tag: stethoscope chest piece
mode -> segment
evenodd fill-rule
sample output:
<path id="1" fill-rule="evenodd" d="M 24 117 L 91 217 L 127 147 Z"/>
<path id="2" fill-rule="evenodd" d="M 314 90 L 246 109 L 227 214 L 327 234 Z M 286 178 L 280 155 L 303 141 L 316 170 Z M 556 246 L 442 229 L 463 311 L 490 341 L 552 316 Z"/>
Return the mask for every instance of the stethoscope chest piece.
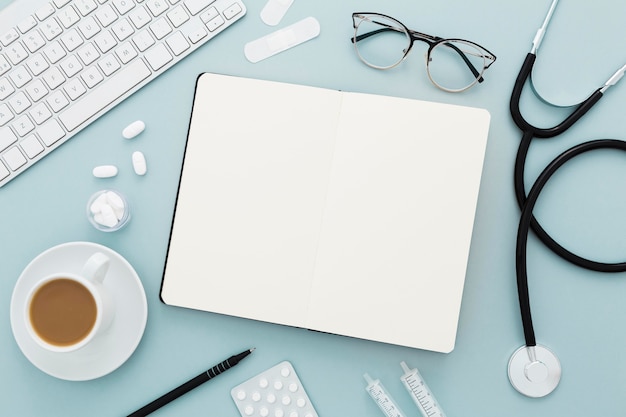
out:
<path id="1" fill-rule="evenodd" d="M 561 377 L 561 368 L 559 360 L 552 351 L 545 347 L 540 345 L 534 346 L 522 346 L 513 353 L 509 362 L 508 371 L 509 380 L 515 389 L 522 394 L 534 398 L 543 397 L 549 394 L 555 389 L 559 382 Z"/>

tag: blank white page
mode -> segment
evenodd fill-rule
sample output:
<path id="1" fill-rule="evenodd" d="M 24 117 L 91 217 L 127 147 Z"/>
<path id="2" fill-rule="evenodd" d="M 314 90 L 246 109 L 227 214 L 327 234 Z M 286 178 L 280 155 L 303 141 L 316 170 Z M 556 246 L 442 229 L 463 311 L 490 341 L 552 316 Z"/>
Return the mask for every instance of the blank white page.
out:
<path id="1" fill-rule="evenodd" d="M 235 77 L 204 74 L 198 80 L 175 215 L 161 296 L 165 303 L 284 324 L 302 325 L 306 323 L 307 306 L 330 169 L 341 96 L 340 92 L 299 86 L 294 96 L 294 86 Z"/>
<path id="2" fill-rule="evenodd" d="M 454 345 L 487 137 L 489 114 L 483 110 L 411 100 L 360 94 L 345 94 L 337 137 L 313 284 L 309 327 L 323 331 L 443 352 L 451 351 Z"/>

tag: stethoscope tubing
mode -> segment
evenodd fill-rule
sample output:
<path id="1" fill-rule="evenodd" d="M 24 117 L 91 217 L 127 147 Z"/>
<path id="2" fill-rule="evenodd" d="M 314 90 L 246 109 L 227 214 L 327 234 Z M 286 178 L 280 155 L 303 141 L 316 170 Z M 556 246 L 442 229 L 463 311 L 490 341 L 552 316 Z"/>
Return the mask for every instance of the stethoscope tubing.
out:
<path id="1" fill-rule="evenodd" d="M 571 148 L 562 153 L 546 166 L 536 180 L 527 196 L 521 212 L 516 245 L 516 266 L 518 293 L 526 346 L 536 346 L 536 342 L 532 320 L 529 297 L 527 271 L 527 246 L 529 231 L 534 218 L 532 213 L 541 192 L 544 187 L 553 174 L 562 166 L 576 156 L 593 150 L 610 148 L 626 151 L 626 142 L 613 139 L 599 139 L 582 143 Z"/>
<path id="2" fill-rule="evenodd" d="M 526 159 L 531 142 L 533 138 L 550 138 L 565 132 L 597 103 L 604 96 L 600 88 L 594 91 L 586 100 L 579 104 L 563 122 L 551 128 L 538 128 L 527 122 L 521 114 L 519 103 L 523 87 L 531 72 L 537 55 L 529 53 L 524 62 L 515 83 L 510 102 L 510 110 L 514 121 L 523 133 L 517 153 L 514 170 L 514 178 L 515 194 L 519 207 L 523 208 L 526 203 L 526 195 L 524 177 L 524 170 Z M 590 270 L 602 272 L 626 272 L 626 262 L 612 263 L 603 263 L 587 259 L 573 253 L 554 240 L 542 227 L 533 215 L 530 226 L 539 239 L 551 250 L 564 259 L 576 265 Z"/>

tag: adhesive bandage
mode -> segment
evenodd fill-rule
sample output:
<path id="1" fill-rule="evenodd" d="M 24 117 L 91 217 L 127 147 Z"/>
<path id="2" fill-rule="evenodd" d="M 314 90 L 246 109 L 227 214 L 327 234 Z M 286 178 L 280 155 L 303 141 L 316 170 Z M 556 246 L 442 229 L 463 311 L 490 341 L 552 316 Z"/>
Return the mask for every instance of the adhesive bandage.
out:
<path id="1" fill-rule="evenodd" d="M 250 62 L 255 63 L 279 53 L 305 42 L 318 36 L 320 32 L 320 25 L 316 18 L 308 17 L 300 21 L 250 42 L 245 45 L 244 50 L 245 56 Z"/>
<path id="2" fill-rule="evenodd" d="M 262 10 L 260 14 L 262 21 L 268 25 L 272 26 L 276 26 L 282 19 L 292 4 L 294 0 L 268 0 L 268 1 Z"/>

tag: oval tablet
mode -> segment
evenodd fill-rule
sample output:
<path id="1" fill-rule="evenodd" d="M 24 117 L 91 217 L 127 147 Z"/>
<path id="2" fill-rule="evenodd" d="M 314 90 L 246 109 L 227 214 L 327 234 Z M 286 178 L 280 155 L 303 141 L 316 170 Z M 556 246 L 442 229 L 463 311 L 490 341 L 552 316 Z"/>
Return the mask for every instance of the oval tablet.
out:
<path id="1" fill-rule="evenodd" d="M 127 139 L 131 139 L 140 134 L 145 128 L 145 124 L 142 120 L 138 120 L 134 122 L 133 122 L 123 129 L 122 133 L 123 137 Z"/>
<path id="2" fill-rule="evenodd" d="M 100 178 L 108 178 L 113 177 L 117 175 L 118 171 L 117 167 L 113 165 L 102 165 L 94 168 L 92 172 L 95 177 Z"/>
<path id="3" fill-rule="evenodd" d="M 138 175 L 145 175 L 147 171 L 147 167 L 145 157 L 143 153 L 139 151 L 135 151 L 132 155 L 132 161 L 134 172 Z"/>

